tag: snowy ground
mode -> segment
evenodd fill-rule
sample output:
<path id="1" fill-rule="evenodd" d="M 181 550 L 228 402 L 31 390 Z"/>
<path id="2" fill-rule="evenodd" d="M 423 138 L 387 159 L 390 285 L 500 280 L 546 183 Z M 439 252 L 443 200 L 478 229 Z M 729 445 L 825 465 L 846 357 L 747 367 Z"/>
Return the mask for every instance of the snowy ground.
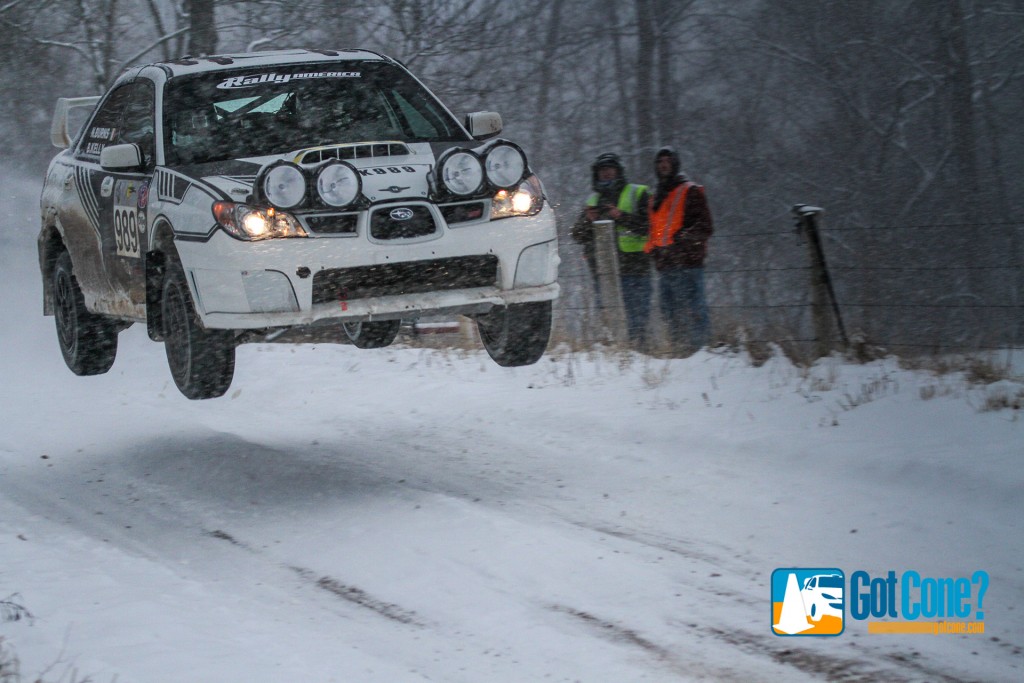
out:
<path id="1" fill-rule="evenodd" d="M 0 637 L 17 652 L 26 681 L 92 677 L 93 683 L 345 681 L 801 681 L 1020 681 L 1024 675 L 1024 554 L 1021 550 L 1024 423 L 1018 410 L 982 410 L 997 388 L 969 387 L 960 376 L 903 371 L 892 360 L 859 367 L 829 359 L 807 373 L 778 358 L 757 369 L 735 355 L 703 353 L 678 362 L 602 355 L 551 355 L 529 369 L 501 370 L 480 353 L 393 349 L 363 352 L 349 346 L 242 346 L 234 384 L 223 399 L 190 403 L 172 386 L 163 353 L 137 326 L 122 334 L 118 360 L 108 375 L 78 379 L 63 366 L 50 318 L 43 318 L 34 248 L 37 185 L 8 183 L 0 251 L 0 600 L 11 594 L 35 618 L 0 624 Z M 769 581 L 773 568 L 822 565 L 883 575 L 889 570 L 958 577 L 989 571 L 985 635 L 868 635 L 863 623 L 850 620 L 837 638 L 779 638 L 770 632 Z"/>

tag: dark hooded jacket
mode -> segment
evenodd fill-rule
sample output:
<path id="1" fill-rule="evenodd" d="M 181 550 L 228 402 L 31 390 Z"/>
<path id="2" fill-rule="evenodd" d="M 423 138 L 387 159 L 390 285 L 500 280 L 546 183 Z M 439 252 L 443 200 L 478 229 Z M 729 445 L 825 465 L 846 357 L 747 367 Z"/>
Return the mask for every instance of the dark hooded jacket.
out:
<path id="1" fill-rule="evenodd" d="M 680 230 L 674 234 L 672 244 L 665 247 L 655 247 L 651 253 L 656 269 L 660 271 L 678 268 L 702 267 L 707 254 L 707 244 L 713 232 L 713 223 L 703 186 L 693 185 L 686 196 L 684 221 Z M 650 214 L 657 210 L 665 200 L 670 192 L 689 180 L 680 170 L 681 163 L 677 152 L 669 147 L 662 147 L 655 156 L 655 172 L 657 176 L 657 160 L 663 156 L 669 156 L 671 160 L 671 173 L 663 178 L 659 176 L 655 191 L 650 200 Z"/>

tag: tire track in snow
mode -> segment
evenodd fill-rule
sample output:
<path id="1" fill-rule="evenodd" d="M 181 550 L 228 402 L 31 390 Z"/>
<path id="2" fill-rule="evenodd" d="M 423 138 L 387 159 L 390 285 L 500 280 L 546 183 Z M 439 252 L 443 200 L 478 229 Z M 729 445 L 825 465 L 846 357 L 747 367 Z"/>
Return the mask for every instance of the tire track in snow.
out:
<path id="1" fill-rule="evenodd" d="M 598 522 L 568 521 L 576 526 L 594 532 L 677 555 L 691 560 L 695 560 L 720 570 L 724 569 L 727 563 L 735 564 L 742 558 L 735 552 L 723 547 L 723 555 L 716 555 L 697 549 L 697 544 L 690 541 L 632 528 L 614 526 Z M 742 572 L 732 568 L 729 573 L 734 576 L 746 576 L 753 579 L 758 572 L 745 567 Z M 710 544 L 705 542 L 700 547 L 706 547 Z"/>
<path id="2" fill-rule="evenodd" d="M 638 647 L 654 655 L 659 661 L 670 661 L 673 657 L 670 651 L 654 643 L 641 635 L 635 630 L 600 618 L 586 611 L 562 605 L 555 604 L 548 607 L 553 611 L 571 616 L 597 631 L 606 638 L 617 642 L 621 642 Z"/>
<path id="3" fill-rule="evenodd" d="M 864 660 L 835 655 L 824 655 L 800 649 L 787 643 L 777 646 L 764 637 L 741 631 L 726 631 L 715 628 L 701 628 L 701 633 L 706 633 L 747 653 L 766 656 L 778 663 L 795 668 L 805 673 L 820 677 L 832 683 L 875 683 L 880 680 L 889 683 L 917 683 L 923 679 L 936 683 L 981 683 L 975 679 L 967 679 L 940 671 L 903 655 L 879 655 L 899 666 L 899 670 L 880 667 Z"/>
<path id="4" fill-rule="evenodd" d="M 423 628 L 427 626 L 418 617 L 415 611 L 406 609 L 373 596 L 362 589 L 327 575 L 320 576 L 312 570 L 304 567 L 289 565 L 286 567 L 309 583 L 349 603 L 374 612 L 390 620 L 403 624 Z M 250 545 L 238 540 L 234 535 L 219 529 L 202 532 L 205 536 L 224 541 L 255 555 L 262 556 L 261 552 Z"/>
<path id="5" fill-rule="evenodd" d="M 318 577 L 316 573 L 309 569 L 298 567 L 288 567 L 304 579 L 313 582 L 317 587 L 353 604 L 370 610 L 393 621 L 422 628 L 427 626 L 418 619 L 415 611 L 405 609 L 395 604 L 381 600 L 370 595 L 360 588 L 346 584 L 327 575 Z"/>

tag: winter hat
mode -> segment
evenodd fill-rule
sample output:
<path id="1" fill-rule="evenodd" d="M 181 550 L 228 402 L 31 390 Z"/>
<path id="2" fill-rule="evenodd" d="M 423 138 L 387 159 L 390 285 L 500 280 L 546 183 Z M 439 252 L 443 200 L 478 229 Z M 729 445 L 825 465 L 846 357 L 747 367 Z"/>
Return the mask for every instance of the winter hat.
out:
<path id="1" fill-rule="evenodd" d="M 608 152 L 599 155 L 592 164 L 592 186 L 594 190 L 598 192 L 605 191 L 619 191 L 626 185 L 625 172 L 620 156 L 614 153 Z M 599 179 L 599 169 L 605 167 L 613 167 L 618 169 L 618 177 L 613 181 L 606 181 L 603 185 Z"/>
<path id="2" fill-rule="evenodd" d="M 671 158 L 671 176 L 673 177 L 680 174 L 681 164 L 679 155 L 672 147 L 664 146 L 657 151 L 655 157 L 655 171 L 657 171 L 657 163 L 660 158 L 667 156 Z"/>

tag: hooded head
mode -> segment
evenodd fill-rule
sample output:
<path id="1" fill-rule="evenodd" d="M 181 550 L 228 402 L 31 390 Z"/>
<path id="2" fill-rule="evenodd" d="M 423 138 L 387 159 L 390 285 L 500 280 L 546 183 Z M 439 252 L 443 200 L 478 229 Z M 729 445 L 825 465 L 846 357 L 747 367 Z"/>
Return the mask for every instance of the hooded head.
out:
<path id="1" fill-rule="evenodd" d="M 594 191 L 603 194 L 620 192 L 626 184 L 624 169 L 619 156 L 613 153 L 603 153 L 597 157 L 592 165 L 592 187 Z M 602 174 L 607 176 L 609 172 L 601 173 L 601 169 L 615 169 L 617 174 L 612 178 L 602 178 Z"/>
<path id="2" fill-rule="evenodd" d="M 656 153 L 654 162 L 656 175 L 659 179 L 664 178 L 674 178 L 681 175 L 681 162 L 678 154 L 673 148 L 665 146 L 659 149 Z M 670 162 L 670 172 L 666 174 L 659 173 L 659 160 L 667 157 Z"/>

